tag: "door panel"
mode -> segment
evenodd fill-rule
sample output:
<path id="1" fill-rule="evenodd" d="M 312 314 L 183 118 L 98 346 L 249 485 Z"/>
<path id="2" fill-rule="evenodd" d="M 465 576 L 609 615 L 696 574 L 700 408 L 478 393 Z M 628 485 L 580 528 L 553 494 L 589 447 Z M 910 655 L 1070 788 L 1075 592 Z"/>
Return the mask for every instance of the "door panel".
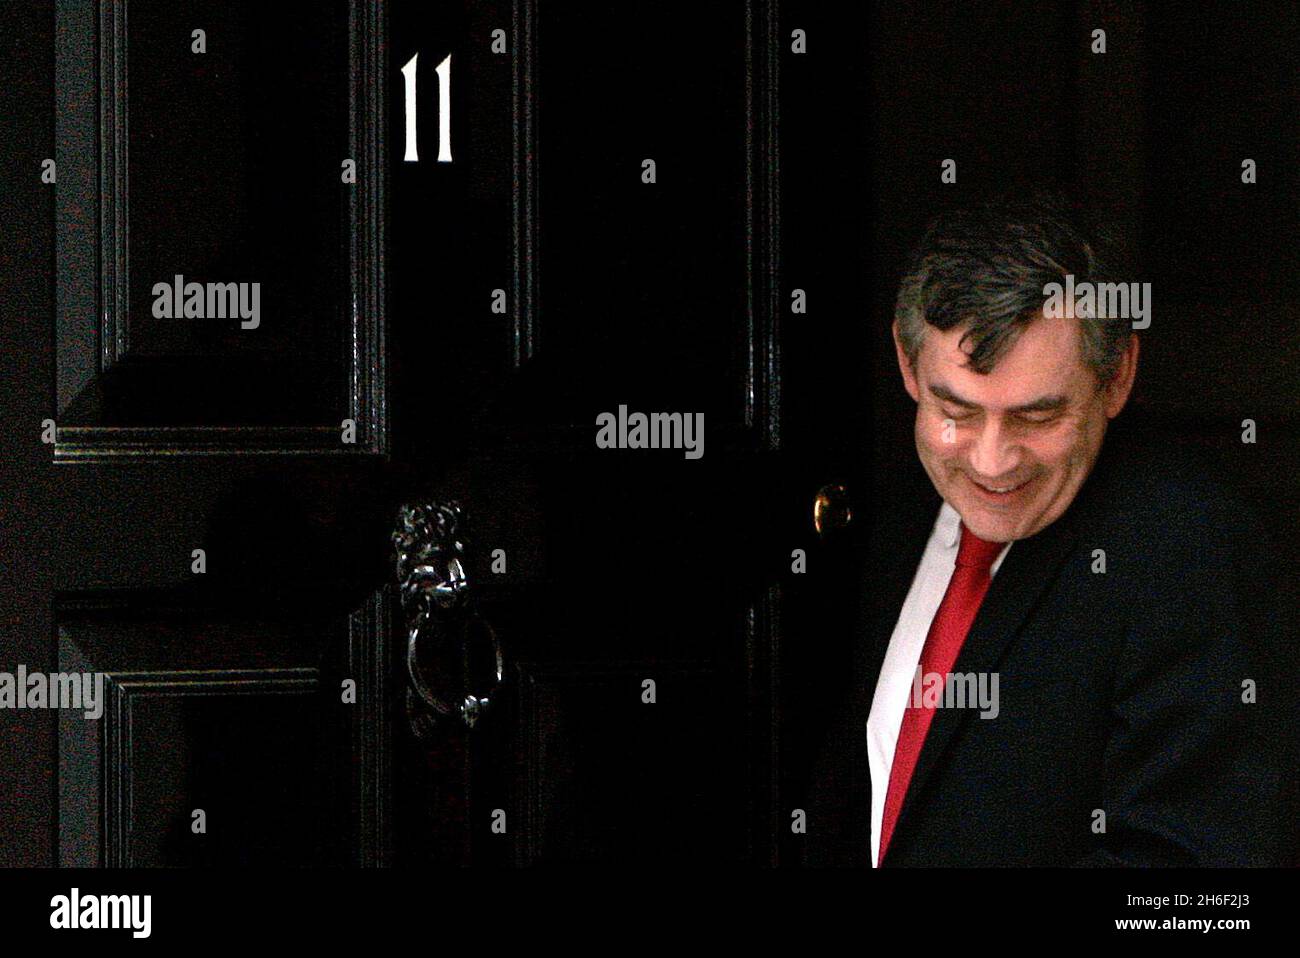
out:
<path id="1" fill-rule="evenodd" d="M 586 426 L 611 403 L 627 403 L 629 410 L 688 410 L 704 412 L 710 436 L 747 424 L 746 376 L 750 345 L 746 309 L 747 178 L 753 175 L 746 153 L 746 24 L 743 4 L 629 3 L 611 20 L 607 5 L 542 3 L 538 9 L 540 182 L 538 215 L 542 231 L 539 287 L 542 309 L 535 335 L 544 360 L 555 378 L 553 415 Z"/>
<path id="2" fill-rule="evenodd" d="M 747 813 L 745 732 L 742 689 L 726 689 L 726 668 L 683 662 L 574 664 L 562 667 L 519 663 L 519 733 L 523 747 L 522 794 L 523 835 L 515 850 L 519 865 L 609 860 L 646 862 L 745 861 L 749 848 L 744 823 Z M 642 701 L 647 671 L 663 694 L 651 708 Z"/>
<path id="3" fill-rule="evenodd" d="M 385 661 L 388 631 L 387 596 L 380 591 L 351 615 L 285 617 L 270 610 L 232 607 L 229 595 L 215 608 L 199 596 L 138 591 L 116 594 L 101 592 L 63 596 L 57 611 L 60 672 L 103 676 L 98 719 L 86 722 L 86 711 L 60 711 L 59 863 L 66 866 L 140 867 L 294 865 L 331 866 L 372 864 L 383 856 L 390 772 L 384 743 L 391 734 L 382 707 L 387 681 L 375 668 Z M 356 682 L 355 702 L 347 702 L 342 690 L 344 679 Z"/>
<path id="4" fill-rule="evenodd" d="M 380 132 L 379 11 L 374 2 L 173 5 L 142 0 L 72 0 L 57 6 L 58 194 L 57 430 L 54 449 L 56 461 L 122 456 L 151 457 L 214 453 L 382 454 L 387 443 L 381 226 L 385 159 Z M 347 160 L 356 163 L 354 182 L 345 182 Z"/>

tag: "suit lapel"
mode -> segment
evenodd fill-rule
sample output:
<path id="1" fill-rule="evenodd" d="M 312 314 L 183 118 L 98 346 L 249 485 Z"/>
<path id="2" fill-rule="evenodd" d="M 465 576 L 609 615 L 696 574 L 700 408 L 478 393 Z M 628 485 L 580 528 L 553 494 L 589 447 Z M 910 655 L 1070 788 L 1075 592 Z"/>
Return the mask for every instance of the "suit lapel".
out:
<path id="1" fill-rule="evenodd" d="M 907 468 L 893 472 L 888 505 L 873 513 L 873 524 L 859 558 L 857 635 L 861 636 L 852 689 L 853 747 L 851 786 L 853 791 L 850 807 L 852 816 L 851 855 L 857 867 L 871 868 L 871 782 L 866 727 L 881 666 L 901 608 L 925 549 L 941 500 L 914 458 Z"/>
<path id="2" fill-rule="evenodd" d="M 954 673 L 986 673 L 995 671 L 1004 653 L 1067 558 L 1078 538 L 1070 509 L 1066 514 L 1035 536 L 1015 542 L 991 584 L 953 668 Z M 957 731 L 964 722 L 972 720 L 973 708 L 936 709 L 895 827 L 895 837 L 906 828 L 909 812 Z"/>
<path id="3" fill-rule="evenodd" d="M 900 612 L 926 548 L 942 500 L 917 462 L 913 460 L 910 469 L 898 476 L 893 486 L 897 494 L 881 516 L 873 532 L 868 566 L 864 571 L 862 594 L 867 598 L 868 617 L 864 619 L 872 655 L 868 704 Z"/>

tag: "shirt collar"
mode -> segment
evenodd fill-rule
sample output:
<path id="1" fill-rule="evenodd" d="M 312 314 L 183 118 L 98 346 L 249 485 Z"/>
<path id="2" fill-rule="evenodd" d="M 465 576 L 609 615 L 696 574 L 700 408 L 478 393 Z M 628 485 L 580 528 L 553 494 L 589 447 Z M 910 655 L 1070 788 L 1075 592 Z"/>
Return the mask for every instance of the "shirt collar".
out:
<path id="1" fill-rule="evenodd" d="M 937 521 L 937 531 L 940 543 L 947 549 L 955 549 L 959 545 L 961 522 L 959 513 L 945 500 L 942 504 Z"/>

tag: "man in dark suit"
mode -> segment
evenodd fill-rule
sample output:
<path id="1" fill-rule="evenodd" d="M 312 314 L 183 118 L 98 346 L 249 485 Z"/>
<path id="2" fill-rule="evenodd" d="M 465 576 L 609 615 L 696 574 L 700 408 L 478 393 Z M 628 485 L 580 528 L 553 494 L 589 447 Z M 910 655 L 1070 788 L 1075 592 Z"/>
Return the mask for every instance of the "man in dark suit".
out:
<path id="1" fill-rule="evenodd" d="M 862 599 L 850 686 L 821 752 L 809 798 L 805 862 L 857 866 L 1273 865 L 1294 859 L 1296 694 L 1289 630 L 1268 611 L 1268 556 L 1250 511 L 1168 442 L 1120 418 L 1136 374 L 1139 348 L 1130 318 L 1078 300 L 1056 315 L 1044 308 L 1050 283 L 1099 283 L 1107 278 L 1094 248 L 1059 202 L 1038 198 L 941 216 L 926 233 L 900 290 L 893 329 L 900 373 L 916 407 L 914 468 L 893 475 L 867 526 L 858 580 Z"/>

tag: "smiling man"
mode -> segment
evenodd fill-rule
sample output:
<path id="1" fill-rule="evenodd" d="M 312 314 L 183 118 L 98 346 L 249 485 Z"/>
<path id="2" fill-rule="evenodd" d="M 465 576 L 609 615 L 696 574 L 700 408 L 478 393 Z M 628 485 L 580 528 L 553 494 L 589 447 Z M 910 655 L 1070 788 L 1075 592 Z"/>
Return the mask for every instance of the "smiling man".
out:
<path id="1" fill-rule="evenodd" d="M 1129 318 L 1045 311 L 1045 288 L 1070 274 L 1081 282 L 1107 279 L 1095 249 L 1057 198 L 1001 201 L 940 217 L 928 229 L 901 284 L 892 331 L 903 385 L 917 406 L 913 438 L 924 477 L 895 476 L 870 525 L 860 580 L 864 606 L 849 694 L 821 754 L 810 801 L 806 862 L 851 865 L 1264 865 L 1288 862 L 1294 857 L 1294 728 L 1297 697 L 1280 664 L 1286 651 L 1269 616 L 1261 534 L 1245 505 L 1157 434 L 1142 435 L 1112 423 L 1125 407 L 1137 373 L 1139 346 Z M 920 689 L 952 690 L 958 681 L 998 692 L 993 705 Z"/>
<path id="2" fill-rule="evenodd" d="M 904 383 L 918 406 L 915 436 L 921 461 L 939 494 L 960 514 L 966 527 L 981 539 L 1004 543 L 1029 537 L 1060 517 L 1074 500 L 1098 456 L 1108 421 L 1118 415 L 1129 395 L 1137 363 L 1137 335 L 1127 335 L 1113 372 L 1104 380 L 1083 360 L 1077 319 L 1041 317 L 1025 326 L 994 367 L 981 372 L 970 360 L 971 334 L 968 329 L 933 330 L 927 345 L 921 330 L 909 330 L 906 345 L 901 321 L 894 328 Z M 915 315 L 908 308 L 902 322 L 915 322 Z M 974 335 L 993 335 L 979 329 Z"/>

